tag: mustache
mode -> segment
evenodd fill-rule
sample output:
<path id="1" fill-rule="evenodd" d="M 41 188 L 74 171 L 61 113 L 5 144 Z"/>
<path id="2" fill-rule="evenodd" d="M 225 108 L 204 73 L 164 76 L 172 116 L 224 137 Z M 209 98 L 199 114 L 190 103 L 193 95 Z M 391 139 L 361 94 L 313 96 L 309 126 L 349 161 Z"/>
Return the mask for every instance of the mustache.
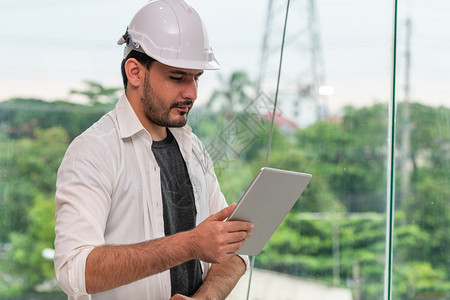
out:
<path id="1" fill-rule="evenodd" d="M 187 106 L 192 107 L 193 101 L 191 100 L 184 100 L 186 101 L 182 101 L 176 102 L 170 105 L 170 108 L 185 107 Z"/>

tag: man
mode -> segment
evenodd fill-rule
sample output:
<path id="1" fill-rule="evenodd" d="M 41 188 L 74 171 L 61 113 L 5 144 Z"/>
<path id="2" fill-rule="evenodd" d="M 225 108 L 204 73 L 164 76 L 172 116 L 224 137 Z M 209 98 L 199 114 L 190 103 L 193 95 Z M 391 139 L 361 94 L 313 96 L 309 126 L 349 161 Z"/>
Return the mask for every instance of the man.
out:
<path id="1" fill-rule="evenodd" d="M 205 69 L 217 69 L 219 66 L 212 53 L 202 21 L 194 9 L 181 0 L 154 0 L 137 12 L 119 43 L 126 44 L 122 70 L 125 92 L 114 109 L 72 142 L 59 169 L 55 202 L 56 215 L 55 264 L 56 276 L 63 290 L 73 299 L 170 299 L 225 299 L 245 271 L 249 259 L 234 254 L 251 234 L 253 225 L 247 222 L 224 222 L 236 206 L 228 207 L 218 185 L 211 160 L 202 144 L 186 124 L 189 111 L 196 100 L 198 80 Z"/>

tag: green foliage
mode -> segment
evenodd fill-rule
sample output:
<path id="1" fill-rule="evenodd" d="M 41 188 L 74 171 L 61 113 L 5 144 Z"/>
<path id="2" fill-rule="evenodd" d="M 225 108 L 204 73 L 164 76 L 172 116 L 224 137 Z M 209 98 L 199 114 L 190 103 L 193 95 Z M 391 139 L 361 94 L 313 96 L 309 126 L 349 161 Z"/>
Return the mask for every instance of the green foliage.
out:
<path id="1" fill-rule="evenodd" d="M 7 241 L 9 233 L 14 231 L 23 233 L 27 228 L 29 223 L 27 211 L 32 204 L 34 197 L 39 194 L 46 195 L 50 197 L 54 192 L 56 180 L 56 171 L 60 164 L 68 144 L 68 138 L 63 128 L 55 127 L 45 130 L 35 128 L 31 137 L 27 137 L 19 139 L 12 139 L 8 138 L 4 135 L 0 136 L 0 163 L 1 169 L 0 196 L 0 241 Z"/>
<path id="2" fill-rule="evenodd" d="M 408 262 L 400 265 L 394 269 L 394 284 L 393 295 L 394 299 L 447 299 L 450 295 L 450 282 L 445 282 L 445 273 L 444 269 L 436 269 L 432 267 L 430 263 L 424 262 Z"/>
<path id="3" fill-rule="evenodd" d="M 8 294 L 18 294 L 33 291 L 35 286 L 45 280 L 54 278 L 54 272 L 53 261 L 47 259 L 42 256 L 42 251 L 47 248 L 53 249 L 55 218 L 54 202 L 52 198 L 48 199 L 41 195 L 37 195 L 32 206 L 28 211 L 28 218 L 30 222 L 25 233 L 12 232 L 9 237 L 10 239 L 11 247 L 8 252 L 8 263 L 5 268 L 9 275 L 12 275 L 16 278 L 11 287 L 2 292 Z M 21 290 L 17 291 L 17 283 L 20 283 Z"/>
<path id="4" fill-rule="evenodd" d="M 371 300 L 380 299 L 383 295 L 386 236 L 385 220 L 388 110 L 384 104 L 361 108 L 346 107 L 340 123 L 319 122 L 301 130 L 289 131 L 275 126 L 269 162 L 269 166 L 314 174 L 311 183 L 286 219 L 277 230 L 256 261 L 256 266 L 271 269 L 330 283 L 338 284 L 359 290 L 363 299 Z M 13 297 L 25 292 L 31 292 L 37 284 L 53 277 L 53 264 L 42 257 L 42 249 L 52 248 L 54 219 L 53 198 L 56 172 L 69 141 L 97 120 L 101 115 L 112 107 L 112 103 L 87 106 L 58 102 L 50 103 L 34 99 L 16 99 L 0 103 L 0 240 L 0 290 L 3 297 Z M 411 120 L 414 125 L 411 138 L 412 192 L 408 199 L 404 199 L 395 214 L 394 247 L 394 299 L 448 298 L 450 261 L 448 253 L 450 238 L 448 231 L 450 227 L 450 128 L 448 124 L 449 109 L 429 107 L 413 103 L 411 107 Z M 241 108 L 251 104 L 252 85 L 244 75 L 237 72 L 224 82 L 224 89 L 217 92 L 211 101 L 211 107 L 222 107 L 218 113 L 213 113 L 206 107 L 196 107 L 191 113 L 189 123 L 204 143 L 213 158 L 223 193 L 230 203 L 237 201 L 256 173 L 265 163 L 270 122 L 263 117 L 257 119 L 247 111 L 237 112 Z M 356 269 L 359 273 L 358 284 L 354 279 Z M 399 121 L 398 130 L 403 130 Z"/>
<path id="5" fill-rule="evenodd" d="M 409 256 L 415 260 L 425 260 L 430 262 L 434 265 L 443 267 L 450 271 L 450 257 L 448 253 L 450 244 L 450 236 L 449 232 L 450 224 L 450 187 L 448 183 L 448 178 L 421 175 L 422 180 L 415 185 L 416 191 L 407 204 L 406 213 L 406 220 L 408 223 L 415 224 L 430 234 L 429 238 L 420 250 L 413 253 Z M 447 280 L 450 280 L 450 275 L 447 271 Z"/>
<path id="6" fill-rule="evenodd" d="M 293 211 L 314 212 L 342 212 L 346 210 L 335 195 L 331 191 L 328 180 L 322 176 L 322 172 L 320 172 L 320 165 L 312 163 L 310 153 L 294 147 L 290 147 L 284 150 L 274 148 L 271 153 L 271 161 L 275 162 L 271 166 L 278 168 L 301 172 L 308 172 L 313 174 L 313 179 L 298 202 L 294 206 Z M 316 158 L 312 158 L 313 162 Z"/>
<path id="7" fill-rule="evenodd" d="M 361 293 L 364 299 L 379 299 L 384 287 L 383 279 L 385 263 L 384 259 L 386 238 L 384 218 L 378 214 L 358 214 L 345 218 L 345 215 L 333 214 L 311 215 L 290 213 L 271 239 L 257 259 L 257 266 L 305 277 L 313 277 L 329 283 L 333 283 L 333 267 L 337 264 L 339 268 L 339 281 L 341 285 L 352 281 L 355 264 L 360 268 L 360 281 L 364 282 Z M 429 235 L 416 225 L 399 225 L 395 231 L 395 253 L 398 258 L 394 260 L 403 273 L 398 273 L 400 283 L 405 284 L 405 275 L 410 271 L 409 264 L 401 262 L 405 257 L 409 257 L 429 240 Z M 444 272 L 434 269 L 428 264 L 424 271 L 420 269 L 415 270 L 418 274 L 412 279 L 417 280 L 434 279 L 433 284 L 438 284 L 442 287 L 446 286 Z M 333 244 L 339 242 L 339 252 L 334 254 Z M 426 285 L 425 291 L 434 290 L 431 285 Z M 404 287 L 398 287 L 398 290 L 404 292 Z M 401 224 L 401 219 L 395 222 Z M 423 290 L 417 287 L 416 291 Z M 411 292 L 411 287 L 406 291 Z"/>
<path id="8" fill-rule="evenodd" d="M 68 144 L 68 136 L 60 126 L 44 130 L 35 128 L 31 137 L 26 137 L 18 139 L 9 139 L 4 134 L 1 138 L 0 164 L 8 167 L 2 168 L 2 181 L 0 186 L 1 204 L 0 233 L 1 240 L 5 245 L 9 245 L 4 255 L 8 256 L 0 265 L 0 288 L 2 279 L 7 287 L 0 289 L 3 296 L 19 295 L 25 292 L 33 291 L 35 285 L 41 283 L 46 279 L 54 278 L 53 262 L 44 259 L 41 254 L 43 249 L 48 248 L 53 249 L 54 233 L 54 204 L 53 197 L 56 179 L 56 171 L 61 161 Z M 4 273 L 8 274 L 9 280 L 5 279 Z"/>
<path id="9" fill-rule="evenodd" d="M 413 129 L 413 133 L 411 136 L 411 158 L 416 166 L 420 157 L 425 151 L 427 149 L 432 151 L 428 152 L 429 156 L 429 163 L 432 163 L 435 167 L 442 168 L 443 164 L 448 166 L 450 156 L 449 152 L 450 142 L 450 134 L 448 117 L 450 113 L 450 108 L 446 107 L 440 107 L 436 108 L 427 106 L 417 103 L 411 103 L 411 121 Z M 403 123 L 399 122 L 399 131 L 402 130 Z M 399 110 L 403 109 L 400 105 Z"/>
<path id="10" fill-rule="evenodd" d="M 254 91 L 255 88 L 247 73 L 243 71 L 234 71 L 227 80 L 219 74 L 219 80 L 223 88 L 219 90 L 214 91 L 207 104 L 207 108 L 211 108 L 220 111 L 225 116 L 227 120 L 231 120 L 236 112 L 240 111 L 249 104 L 252 99 L 251 95 Z"/>
<path id="11" fill-rule="evenodd" d="M 290 144 L 291 136 L 278 131 L 283 147 L 272 149 L 271 160 L 276 167 L 313 173 L 313 180 L 296 206 L 276 232 L 257 260 L 257 266 L 332 282 L 333 264 L 333 226 L 338 226 L 340 255 L 339 264 L 341 283 L 352 282 L 353 270 L 356 263 L 360 269 L 361 294 L 364 299 L 378 299 L 383 292 L 384 280 L 386 228 L 384 216 L 386 197 L 387 107 L 380 105 L 358 109 L 347 107 L 342 123 L 317 123 L 296 133 L 296 141 Z M 439 268 L 450 269 L 448 261 L 450 198 L 448 180 L 449 161 L 448 148 L 450 144 L 448 123 L 441 118 L 450 115 L 448 111 L 443 114 L 436 109 L 428 108 L 424 122 L 429 129 L 422 128 L 426 133 L 428 142 L 421 145 L 415 144 L 423 160 L 415 172 L 414 192 L 406 207 L 407 213 L 397 212 L 395 231 L 395 263 L 402 266 L 416 260 L 428 263 L 431 270 L 440 274 L 433 289 L 430 284 L 426 289 L 428 295 L 446 295 L 439 292 L 448 286 L 448 272 L 439 272 Z M 330 221 L 324 212 L 347 212 L 372 212 L 372 216 L 366 213 L 361 220 L 352 218 Z M 295 212 L 321 212 L 319 220 L 295 220 Z M 427 279 L 426 269 L 418 278 Z M 418 112 L 413 110 L 413 116 L 423 116 Z M 265 154 L 260 147 L 260 156 Z M 421 105 L 416 108 L 424 109 Z"/>
<path id="12" fill-rule="evenodd" d="M 382 120 L 378 120 L 379 116 L 383 111 L 381 106 L 375 106 L 372 113 L 370 108 L 364 108 L 359 111 L 346 107 L 349 114 L 344 117 L 342 124 L 328 123 L 319 122 L 297 133 L 298 147 L 309 154 L 311 165 L 316 166 L 314 175 L 318 175 L 328 182 L 331 192 L 346 206 L 349 211 L 384 211 L 385 206 L 386 180 L 386 147 L 385 143 L 386 135 L 385 126 L 382 126 Z M 368 119 L 372 115 L 375 120 Z M 366 128 L 368 132 L 361 132 Z"/>
<path id="13" fill-rule="evenodd" d="M 70 93 L 73 94 L 83 95 L 83 96 L 87 97 L 90 105 L 97 105 L 101 103 L 111 103 L 115 102 L 118 98 L 118 93 L 124 89 L 120 87 L 105 88 L 102 84 L 94 81 L 87 80 L 83 82 L 88 86 L 85 90 L 71 90 Z"/>
<path id="14" fill-rule="evenodd" d="M 0 127 L 1 131 L 7 133 L 9 137 L 17 138 L 24 137 L 32 137 L 34 129 L 38 127 L 43 129 L 47 129 L 56 126 L 64 128 L 68 134 L 71 140 L 78 135 L 99 119 L 104 113 L 110 110 L 114 107 L 113 103 L 98 104 L 94 106 L 88 106 L 61 101 L 49 102 L 37 99 L 26 99 L 18 98 L 5 101 L 0 103 Z"/>

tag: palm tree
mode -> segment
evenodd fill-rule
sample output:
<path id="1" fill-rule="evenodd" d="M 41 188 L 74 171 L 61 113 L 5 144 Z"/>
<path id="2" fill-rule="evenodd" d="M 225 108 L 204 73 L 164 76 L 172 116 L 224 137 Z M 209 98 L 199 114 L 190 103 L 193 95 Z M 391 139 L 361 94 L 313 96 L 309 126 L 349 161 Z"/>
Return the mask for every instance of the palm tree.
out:
<path id="1" fill-rule="evenodd" d="M 118 87 L 106 88 L 101 84 L 97 82 L 87 80 L 83 82 L 88 86 L 85 90 L 70 90 L 70 94 L 75 94 L 82 95 L 87 97 L 90 105 L 94 105 L 98 103 L 112 103 L 118 99 L 117 92 L 123 89 Z"/>
<path id="2" fill-rule="evenodd" d="M 222 111 L 226 119 L 230 119 L 239 111 L 249 104 L 252 99 L 252 96 L 255 92 L 255 84 L 250 79 L 248 75 L 245 71 L 236 71 L 231 74 L 231 76 L 226 80 L 223 76 L 219 75 L 219 80 L 223 89 L 214 91 L 207 104 L 207 107 L 215 110 Z"/>

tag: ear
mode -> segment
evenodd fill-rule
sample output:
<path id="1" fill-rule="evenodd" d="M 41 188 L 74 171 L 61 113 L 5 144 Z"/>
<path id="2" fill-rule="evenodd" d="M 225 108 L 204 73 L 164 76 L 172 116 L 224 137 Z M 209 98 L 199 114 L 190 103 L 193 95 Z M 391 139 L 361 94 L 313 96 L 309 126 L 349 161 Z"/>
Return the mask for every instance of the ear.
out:
<path id="1" fill-rule="evenodd" d="M 129 58 L 125 63 L 125 69 L 126 75 L 128 79 L 128 84 L 136 88 L 141 84 L 141 79 L 145 78 L 144 77 L 144 72 L 143 74 L 144 67 L 134 58 Z"/>

